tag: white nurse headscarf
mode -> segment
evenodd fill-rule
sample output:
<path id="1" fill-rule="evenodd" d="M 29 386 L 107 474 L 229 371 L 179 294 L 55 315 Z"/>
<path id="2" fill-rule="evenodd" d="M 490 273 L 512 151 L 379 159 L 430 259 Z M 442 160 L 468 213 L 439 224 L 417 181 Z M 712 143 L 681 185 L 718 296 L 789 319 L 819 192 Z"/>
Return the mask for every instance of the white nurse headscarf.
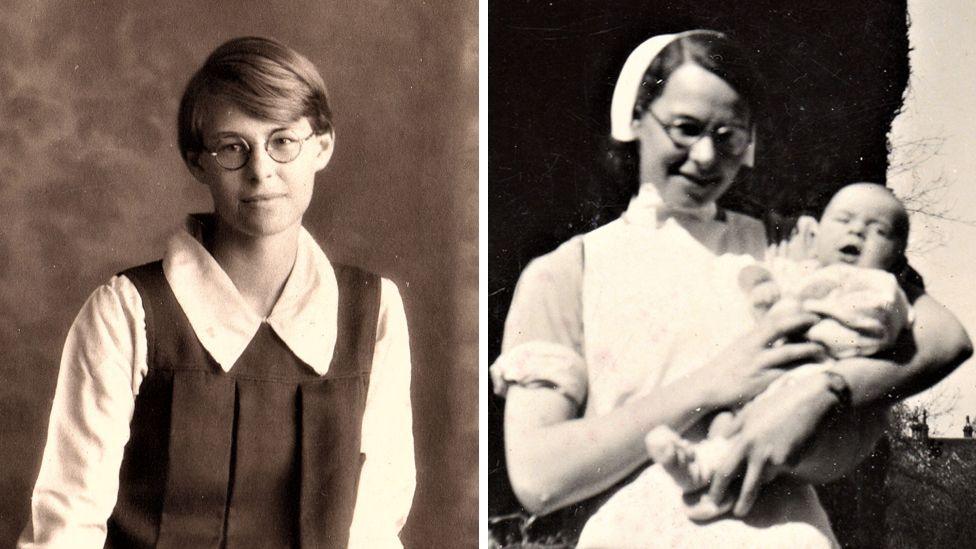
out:
<path id="1" fill-rule="evenodd" d="M 627 142 L 637 139 L 632 126 L 635 105 L 645 73 L 651 64 L 661 51 L 674 41 L 694 34 L 709 31 L 697 30 L 678 33 L 657 35 L 647 40 L 634 49 L 625 62 L 614 90 L 611 105 L 611 136 L 618 141 Z M 755 154 L 755 132 L 753 132 L 753 139 L 743 156 L 742 165 L 750 167 L 754 166 Z"/>

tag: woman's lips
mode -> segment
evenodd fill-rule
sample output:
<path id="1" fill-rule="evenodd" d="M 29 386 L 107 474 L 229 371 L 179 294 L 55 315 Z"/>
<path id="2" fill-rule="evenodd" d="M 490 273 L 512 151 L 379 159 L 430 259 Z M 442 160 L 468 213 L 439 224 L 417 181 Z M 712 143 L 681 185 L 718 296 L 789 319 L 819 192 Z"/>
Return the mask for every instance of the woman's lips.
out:
<path id="1" fill-rule="evenodd" d="M 285 196 L 284 194 L 276 193 L 271 193 L 267 194 L 256 195 L 247 197 L 241 199 L 241 202 L 248 204 L 259 204 L 271 201 Z"/>
<path id="2" fill-rule="evenodd" d="M 679 175 L 699 187 L 707 187 L 716 184 L 720 179 L 720 177 L 712 176 L 702 176 L 680 172 Z"/>

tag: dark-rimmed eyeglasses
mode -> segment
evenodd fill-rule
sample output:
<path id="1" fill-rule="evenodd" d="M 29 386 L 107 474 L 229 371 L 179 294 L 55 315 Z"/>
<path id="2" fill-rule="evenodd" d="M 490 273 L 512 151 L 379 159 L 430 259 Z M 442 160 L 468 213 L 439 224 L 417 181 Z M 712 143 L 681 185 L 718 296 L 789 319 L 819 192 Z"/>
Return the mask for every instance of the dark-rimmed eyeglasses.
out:
<path id="1" fill-rule="evenodd" d="M 293 132 L 289 130 L 281 130 L 271 134 L 264 144 L 264 148 L 274 161 L 282 164 L 291 162 L 299 156 L 304 143 L 316 135 L 314 131 L 308 136 L 304 138 L 299 137 Z M 240 169 L 248 163 L 251 155 L 251 146 L 247 141 L 238 138 L 221 144 L 214 150 L 204 149 L 208 154 L 213 157 L 218 165 L 226 170 L 232 171 Z"/>
<path id="2" fill-rule="evenodd" d="M 708 125 L 694 119 L 683 117 L 671 122 L 666 123 L 656 116 L 649 108 L 645 113 L 658 123 L 670 140 L 678 147 L 688 149 L 707 135 L 711 137 L 715 149 L 724 156 L 738 156 L 744 153 L 752 141 L 752 130 L 743 126 L 731 125 L 721 125 L 710 129 Z"/>

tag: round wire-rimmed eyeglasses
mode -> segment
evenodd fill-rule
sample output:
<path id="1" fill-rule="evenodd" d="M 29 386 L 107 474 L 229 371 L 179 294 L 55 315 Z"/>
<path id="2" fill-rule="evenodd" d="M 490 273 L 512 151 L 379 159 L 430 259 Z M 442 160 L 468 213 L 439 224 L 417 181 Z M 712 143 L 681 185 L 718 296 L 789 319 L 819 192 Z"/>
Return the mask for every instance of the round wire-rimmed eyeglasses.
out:
<path id="1" fill-rule="evenodd" d="M 686 149 L 690 148 L 707 135 L 711 137 L 713 144 L 717 151 L 726 156 L 737 156 L 744 153 L 752 141 L 752 131 L 746 127 L 734 125 L 721 125 L 710 129 L 708 125 L 694 119 L 684 118 L 668 123 L 661 120 L 650 108 L 645 111 L 665 132 L 668 137 L 676 146 Z"/>
<path id="2" fill-rule="evenodd" d="M 292 162 L 300 155 L 303 144 L 316 135 L 314 131 L 306 138 L 300 138 L 290 131 L 281 131 L 273 133 L 264 144 L 264 148 L 272 160 L 282 164 Z M 230 171 L 238 170 L 247 164 L 251 155 L 251 146 L 243 138 L 219 145 L 215 150 L 204 149 L 221 168 Z"/>

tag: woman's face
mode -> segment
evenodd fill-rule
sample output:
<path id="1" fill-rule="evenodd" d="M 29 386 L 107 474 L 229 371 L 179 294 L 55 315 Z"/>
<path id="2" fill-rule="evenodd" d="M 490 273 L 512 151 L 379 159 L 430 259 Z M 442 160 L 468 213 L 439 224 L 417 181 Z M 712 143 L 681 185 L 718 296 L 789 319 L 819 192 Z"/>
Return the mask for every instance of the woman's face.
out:
<path id="1" fill-rule="evenodd" d="M 666 204 L 676 207 L 692 208 L 704 205 L 717 199 L 729 188 L 742 164 L 744 153 L 730 154 L 714 142 L 715 131 L 723 127 L 750 128 L 750 114 L 744 100 L 730 85 L 718 76 L 694 64 L 685 64 L 675 70 L 665 84 L 660 96 L 653 101 L 641 118 L 633 122 L 639 145 L 641 182 L 654 183 Z M 689 146 L 680 146 L 670 139 L 664 125 L 685 125 L 706 129 L 703 137 Z"/>
<path id="2" fill-rule="evenodd" d="M 240 169 L 230 170 L 221 167 L 213 156 L 204 152 L 191 155 L 189 165 L 194 176 L 208 187 L 212 195 L 216 214 L 224 226 L 243 236 L 259 238 L 295 230 L 301 225 L 302 217 L 311 200 L 315 174 L 328 164 L 332 151 L 332 133 L 315 136 L 307 117 L 289 124 L 285 124 L 253 118 L 235 106 L 219 102 L 210 109 L 203 138 L 205 146 L 211 151 L 245 146 L 251 151 L 247 161 Z M 287 163 L 276 162 L 269 154 L 266 148 L 268 141 L 287 138 L 294 140 L 304 140 L 297 158 Z"/>

